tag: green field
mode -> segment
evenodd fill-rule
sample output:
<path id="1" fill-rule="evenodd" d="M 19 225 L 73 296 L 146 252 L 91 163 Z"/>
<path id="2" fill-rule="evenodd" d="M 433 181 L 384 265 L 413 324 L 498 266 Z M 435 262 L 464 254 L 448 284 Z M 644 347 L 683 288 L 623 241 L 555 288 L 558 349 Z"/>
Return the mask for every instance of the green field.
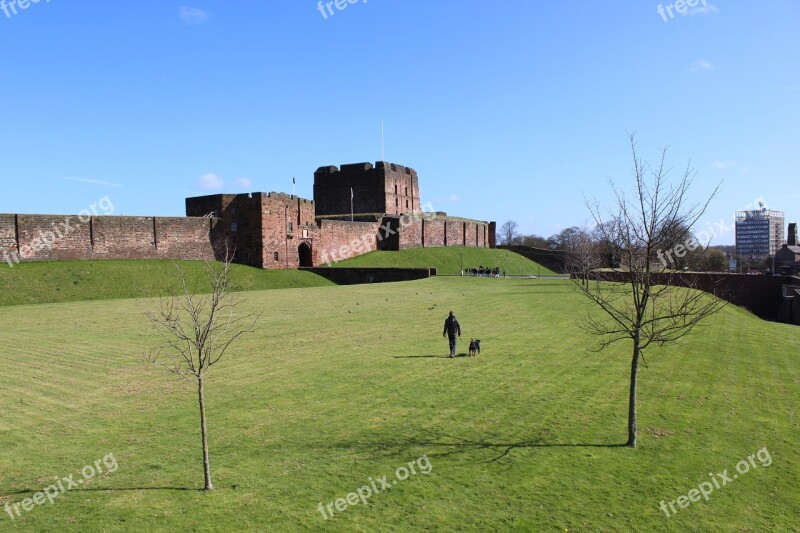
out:
<path id="1" fill-rule="evenodd" d="M 333 264 L 330 266 L 351 267 L 436 267 L 438 275 L 460 275 L 462 263 L 464 269 L 475 268 L 482 266 L 492 268 L 496 267 L 506 271 L 507 275 L 552 275 L 554 272 L 516 253 L 506 250 L 482 248 L 455 247 L 445 248 L 417 248 L 398 251 L 377 251 Z"/>
<path id="2" fill-rule="evenodd" d="M 184 270 L 190 281 L 203 280 L 203 263 L 198 261 L 137 260 L 102 260 L 98 261 L 65 261 L 20 263 L 9 269 L 5 263 L 0 264 L 0 306 L 7 305 L 46 303 L 160 296 L 179 289 L 175 265 Z M 553 274 L 549 270 L 517 254 L 503 250 L 470 248 L 429 248 L 396 252 L 374 252 L 331 266 L 418 267 L 436 267 L 440 275 L 457 275 L 460 271 L 461 251 L 465 266 L 496 266 L 507 269 L 507 275 L 532 274 Z M 233 271 L 232 282 L 234 289 L 242 291 L 329 286 L 334 283 L 313 273 L 295 270 L 265 270 L 238 264 Z M 204 290 L 205 286 L 201 284 L 198 289 Z"/>
<path id="3" fill-rule="evenodd" d="M 225 365 L 213 368 L 206 386 L 214 492 L 203 492 L 196 396 L 191 382 L 180 381 L 144 360 L 157 342 L 141 312 L 148 300 L 112 300 L 0 307 L 0 531 L 754 531 L 795 529 L 800 507 L 799 405 L 800 367 L 796 327 L 766 322 L 729 305 L 704 328 L 667 349 L 648 349 L 639 384 L 639 448 L 625 448 L 628 346 L 620 345 L 599 354 L 587 350 L 593 340 L 574 326 L 585 305 L 563 280 L 449 277 L 402 283 L 246 292 L 245 310 L 263 310 L 259 331 L 238 343 Z M 709 479 L 709 472 L 735 474 L 736 463 L 766 446 L 773 464 L 758 466 L 668 519 L 658 506 L 661 500 L 674 500 Z M 13 519 L 4 511 L 64 477 L 81 478 L 80 469 L 111 453 L 118 467 Z M 326 520 L 317 509 L 386 475 L 390 484 L 399 468 L 426 455 L 431 472 L 419 472 Z M 466 337 L 480 337 L 484 352 L 478 357 L 449 359 L 440 328 L 450 308 L 456 310 Z"/>

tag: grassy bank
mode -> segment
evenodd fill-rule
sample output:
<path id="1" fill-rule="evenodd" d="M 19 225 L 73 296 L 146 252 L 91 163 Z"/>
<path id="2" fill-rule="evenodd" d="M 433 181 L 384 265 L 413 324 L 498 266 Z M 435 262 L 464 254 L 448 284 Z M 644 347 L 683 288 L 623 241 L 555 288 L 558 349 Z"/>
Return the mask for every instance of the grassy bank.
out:
<path id="1" fill-rule="evenodd" d="M 668 531 L 793 530 L 800 511 L 800 456 L 797 452 L 800 368 L 796 327 L 762 321 L 729 305 L 705 327 L 670 348 L 649 348 L 639 384 L 640 448 L 625 449 L 629 350 L 623 343 L 599 354 L 588 351 L 594 340 L 575 328 L 574 318 L 585 310 L 585 304 L 563 281 L 450 278 L 387 284 L 248 292 L 242 311 L 263 310 L 259 331 L 235 346 L 226 365 L 213 368 L 206 384 L 214 493 L 203 493 L 196 394 L 191 382 L 179 381 L 142 358 L 157 343 L 141 313 L 142 300 L 122 300 L 0 307 L 0 485 L 0 531 Z M 59 477 L 81 478 L 80 469 L 112 452 L 119 467 L 11 520 L 2 507 L 29 498 Z M 709 472 L 735 474 L 737 463 L 766 447 L 773 464 L 762 463 L 669 518 L 659 508 L 660 500 L 675 500 L 709 479 Z M 465 352 L 468 337 L 482 338 L 482 356 L 449 358 L 440 328 L 450 307 L 457 312 L 465 334 L 458 352 Z M 325 519 L 318 508 L 385 476 L 390 487 Z M 431 470 L 403 477 L 402 468 L 426 455 Z"/>
<path id="2" fill-rule="evenodd" d="M 104 260 L 99 261 L 61 261 L 20 263 L 11 268 L 4 263 L 0 265 L 0 306 L 7 305 L 129 298 L 156 296 L 179 289 L 175 266 L 179 267 L 185 271 L 189 280 L 202 279 L 203 261 L 137 260 Z M 327 280 L 314 274 L 292 270 L 269 271 L 237 264 L 231 277 L 236 290 L 256 290 L 333 285 Z M 198 289 L 204 292 L 205 286 L 200 284 Z"/>
<path id="3" fill-rule="evenodd" d="M 505 250 L 483 248 L 457 247 L 440 247 L 438 248 L 420 248 L 408 249 L 395 252 L 385 251 L 376 251 L 337 263 L 333 266 L 346 267 L 352 266 L 367 267 L 435 267 L 439 275 L 459 275 L 463 264 L 463 269 L 476 268 L 482 265 L 491 268 L 498 267 L 509 275 L 541 274 L 546 275 L 554 273 L 550 270 L 518 254 Z"/>

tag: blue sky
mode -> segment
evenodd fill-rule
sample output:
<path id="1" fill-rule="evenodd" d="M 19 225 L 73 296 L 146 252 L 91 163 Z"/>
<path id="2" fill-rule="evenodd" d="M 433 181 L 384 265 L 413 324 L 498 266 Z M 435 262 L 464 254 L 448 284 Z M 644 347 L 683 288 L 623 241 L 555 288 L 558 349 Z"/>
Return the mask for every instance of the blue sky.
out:
<path id="1" fill-rule="evenodd" d="M 785 210 L 788 222 L 800 219 L 797 158 L 800 151 L 800 1 L 707 0 L 679 15 L 673 2 L 662 2 L 664 17 L 655 1 L 370 0 L 319 10 L 317 0 L 226 1 L 116 0 L 44 0 L 0 13 L 0 212 L 75 214 L 107 194 L 119 215 L 184 215 L 184 197 L 220 192 L 291 191 L 293 175 L 299 195 L 312 198 L 313 172 L 318 166 L 381 160 L 381 119 L 385 126 L 385 159 L 417 169 L 424 201 L 451 214 L 487 220 L 516 220 L 524 232 L 548 236 L 564 228 L 589 221 L 583 195 L 609 202 L 608 177 L 629 187 L 631 163 L 626 134 L 636 130 L 641 156 L 655 161 L 662 146 L 669 145 L 669 162 L 677 174 L 690 162 L 698 173 L 693 191 L 698 201 L 723 179 L 721 191 L 703 220 L 708 226 L 763 198 L 771 208 Z M 733 243 L 731 231 L 716 238 L 716 243 Z"/>

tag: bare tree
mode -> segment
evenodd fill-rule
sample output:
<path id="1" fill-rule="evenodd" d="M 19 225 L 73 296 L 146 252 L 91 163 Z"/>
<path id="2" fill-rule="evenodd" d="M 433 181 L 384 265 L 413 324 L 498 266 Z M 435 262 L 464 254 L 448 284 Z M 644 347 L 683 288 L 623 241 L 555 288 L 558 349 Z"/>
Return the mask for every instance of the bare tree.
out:
<path id="1" fill-rule="evenodd" d="M 547 248 L 554 250 L 561 250 L 567 252 L 572 252 L 578 244 L 578 242 L 583 236 L 584 229 L 574 226 L 565 229 L 558 233 L 553 235 L 547 239 Z"/>
<path id="2" fill-rule="evenodd" d="M 521 235 L 516 238 L 514 242 L 524 246 L 543 249 L 547 248 L 547 240 L 545 237 L 534 234 L 528 235 Z"/>
<path id="3" fill-rule="evenodd" d="M 506 245 L 512 245 L 519 235 L 518 232 L 518 224 L 514 221 L 508 220 L 501 226 L 500 231 L 500 240 L 501 244 Z"/>
<path id="4" fill-rule="evenodd" d="M 620 268 L 614 271 L 593 271 L 594 282 L 589 284 L 575 280 L 575 288 L 603 312 L 599 316 L 589 313 L 580 323 L 584 329 L 600 338 L 599 351 L 618 341 L 631 341 L 632 347 L 628 416 L 628 446 L 635 447 L 637 438 L 636 407 L 637 378 L 640 360 L 646 366 L 644 352 L 652 343 L 661 346 L 676 342 L 702 321 L 719 310 L 724 305 L 723 301 L 697 290 L 697 278 L 688 274 L 663 269 L 658 257 L 669 251 L 675 253 L 693 247 L 690 230 L 702 215 L 717 192 L 718 186 L 704 203 L 690 204 L 688 194 L 695 172 L 688 167 L 675 183 L 670 182 L 665 162 L 667 149 L 662 150 L 659 165 L 652 167 L 640 159 L 636 150 L 635 134 L 629 136 L 634 166 L 635 193 L 630 199 L 611 182 L 616 201 L 608 211 L 602 211 L 596 203 L 586 202 L 605 247 L 619 260 Z"/>
<path id="5" fill-rule="evenodd" d="M 585 226 L 582 228 L 576 228 L 578 231 L 574 233 L 571 243 L 571 248 L 566 259 L 566 266 L 570 274 L 579 279 L 583 285 L 588 286 L 590 277 L 592 271 L 603 266 L 603 255 L 600 249 L 600 243 L 594 240 L 591 230 Z"/>
<path id="6" fill-rule="evenodd" d="M 223 262 L 205 261 L 204 268 L 205 281 L 209 284 L 210 294 L 198 294 L 194 286 L 190 286 L 184 271 L 176 264 L 181 290 L 180 294 L 161 299 L 153 305 L 154 309 L 145 313 L 164 341 L 164 345 L 150 355 L 151 361 L 161 364 L 171 372 L 185 378 L 192 377 L 196 380 L 200 415 L 205 490 L 213 490 L 210 467 L 204 385 L 207 372 L 222 359 L 233 342 L 244 334 L 253 331 L 260 313 L 236 314 L 236 308 L 242 301 L 231 292 L 230 275 L 233 266 L 231 254 L 226 253 Z M 160 362 L 166 351 L 167 362 Z"/>

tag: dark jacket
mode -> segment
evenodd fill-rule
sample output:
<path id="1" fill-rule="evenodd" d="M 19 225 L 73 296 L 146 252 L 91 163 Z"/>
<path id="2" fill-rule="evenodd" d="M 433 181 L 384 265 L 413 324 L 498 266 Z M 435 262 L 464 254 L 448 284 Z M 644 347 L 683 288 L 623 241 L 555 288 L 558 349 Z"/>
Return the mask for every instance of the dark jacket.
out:
<path id="1" fill-rule="evenodd" d="M 445 322 L 444 327 L 443 334 L 447 333 L 451 336 L 461 335 L 461 330 L 460 325 L 458 321 L 455 316 L 447 318 Z"/>

